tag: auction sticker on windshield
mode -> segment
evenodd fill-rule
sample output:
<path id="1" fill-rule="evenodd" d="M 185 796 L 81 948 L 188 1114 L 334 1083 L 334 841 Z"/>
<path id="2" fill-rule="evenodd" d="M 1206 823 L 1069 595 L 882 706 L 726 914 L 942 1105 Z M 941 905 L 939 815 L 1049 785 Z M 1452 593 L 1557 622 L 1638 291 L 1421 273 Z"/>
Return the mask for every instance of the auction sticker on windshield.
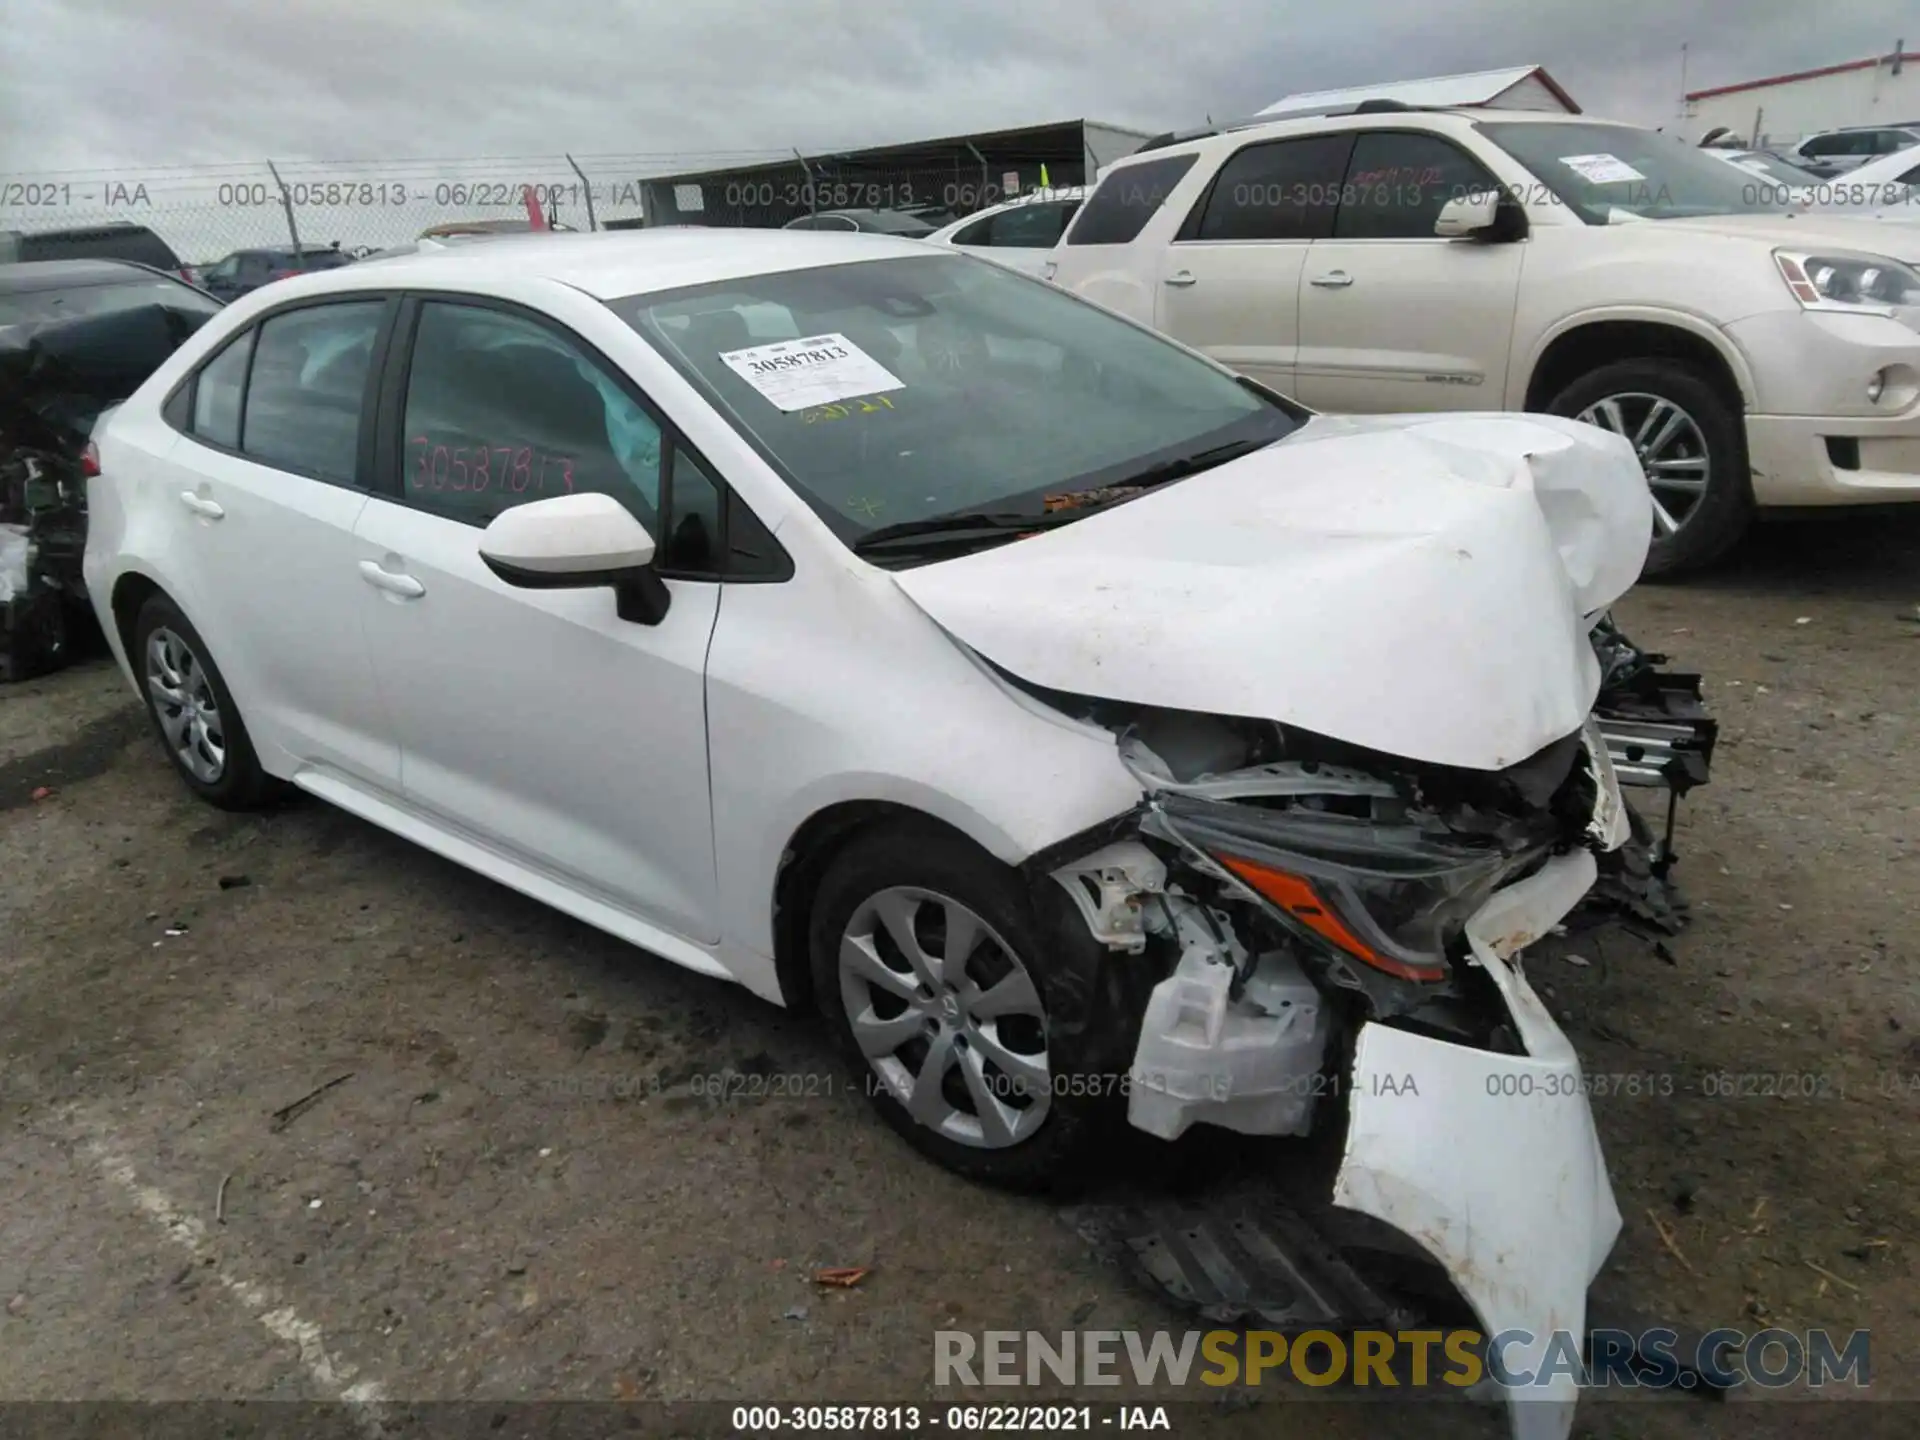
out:
<path id="1" fill-rule="evenodd" d="M 1627 163 L 1610 154 L 1600 153 L 1559 157 L 1560 162 L 1593 184 L 1619 183 L 1641 181 L 1647 177 Z"/>
<path id="2" fill-rule="evenodd" d="M 904 388 L 904 382 L 838 332 L 720 353 L 719 359 L 783 412 L 792 412 L 872 394 Z"/>

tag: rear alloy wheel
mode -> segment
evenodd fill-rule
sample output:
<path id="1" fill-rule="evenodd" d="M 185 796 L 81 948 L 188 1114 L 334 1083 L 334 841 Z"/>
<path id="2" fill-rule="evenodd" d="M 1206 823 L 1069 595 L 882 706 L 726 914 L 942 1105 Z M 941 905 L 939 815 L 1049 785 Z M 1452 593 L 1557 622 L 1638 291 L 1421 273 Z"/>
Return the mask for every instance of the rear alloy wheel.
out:
<path id="1" fill-rule="evenodd" d="M 134 625 L 129 657 L 138 675 L 150 717 L 172 763 L 187 785 L 200 797 L 226 810 L 254 809 L 278 796 L 283 786 L 262 769 L 232 697 L 201 636 L 168 598 L 156 594 L 141 609 Z"/>
<path id="2" fill-rule="evenodd" d="M 209 676 L 190 645 L 171 629 L 161 625 L 149 635 L 146 646 L 146 687 L 161 735 L 176 763 L 194 780 L 207 786 L 217 785 L 225 773 L 227 759 L 224 724 Z"/>
<path id="3" fill-rule="evenodd" d="M 849 1076 L 889 1125 L 922 1152 L 956 1173 L 1018 1190 L 1056 1190 L 1093 1178 L 1093 1163 L 1124 1151 L 1127 1076 L 1148 992 L 1159 977 L 1141 956 L 1117 956 L 1095 941 L 1062 889 L 1046 878 L 1034 885 L 951 830 L 905 819 L 856 834 L 827 866 L 811 901 L 809 947 L 814 996 L 842 1050 Z"/>
<path id="4" fill-rule="evenodd" d="M 1598 368 L 1568 386 L 1548 407 L 1556 414 L 1573 417 L 1626 438 L 1633 446 L 1650 491 L 1653 533 L 1644 573 L 1649 577 L 1675 575 L 1706 567 L 1735 544 L 1750 523 L 1754 509 L 1739 415 L 1711 382 L 1687 365 L 1669 359 L 1624 361 Z"/>

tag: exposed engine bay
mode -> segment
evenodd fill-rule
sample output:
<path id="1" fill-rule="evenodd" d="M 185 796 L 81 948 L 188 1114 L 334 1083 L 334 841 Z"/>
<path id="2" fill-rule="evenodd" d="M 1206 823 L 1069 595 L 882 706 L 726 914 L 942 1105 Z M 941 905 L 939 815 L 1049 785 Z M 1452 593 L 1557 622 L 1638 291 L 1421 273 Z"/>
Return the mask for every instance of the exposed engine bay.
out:
<path id="1" fill-rule="evenodd" d="M 1526 979 L 1522 954 L 1593 894 L 1604 871 L 1664 879 L 1672 858 L 1672 799 L 1705 779 L 1714 737 L 1695 677 L 1665 675 L 1603 616 L 1591 636 L 1605 677 L 1596 711 L 1583 726 L 1505 770 L 1472 770 L 1385 755 L 1270 722 L 1217 717 L 1041 692 L 1049 704 L 1109 728 L 1146 797 L 1126 832 L 1048 871 L 1119 964 L 1138 956 L 1158 979 L 1146 1003 L 1128 1080 L 1128 1118 L 1138 1130 L 1172 1141 L 1198 1123 L 1252 1135 L 1303 1136 L 1344 1120 L 1347 1141 L 1331 1201 L 1401 1232 L 1437 1263 L 1489 1332 L 1526 1332 L 1540 1343 L 1583 1324 L 1586 1292 L 1621 1227 L 1574 1049 Z M 1574 1403 L 1571 1382 L 1511 1397 L 1515 1435 L 1564 1436 Z M 1623 768 L 1636 784 L 1669 790 L 1668 836 L 1656 841 L 1622 798 Z"/>

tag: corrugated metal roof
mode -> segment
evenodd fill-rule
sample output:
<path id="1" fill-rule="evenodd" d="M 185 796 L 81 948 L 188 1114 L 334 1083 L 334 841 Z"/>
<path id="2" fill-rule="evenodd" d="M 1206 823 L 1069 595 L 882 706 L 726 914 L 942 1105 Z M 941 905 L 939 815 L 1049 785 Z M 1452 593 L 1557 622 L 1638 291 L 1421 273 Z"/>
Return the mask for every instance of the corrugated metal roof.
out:
<path id="1" fill-rule="evenodd" d="M 1413 106 L 1437 107 L 1486 105 L 1496 97 L 1535 76 L 1574 114 L 1581 110 L 1568 93 L 1539 64 L 1484 71 L 1290 95 L 1258 112 L 1265 115 L 1333 109 L 1382 98 Z"/>

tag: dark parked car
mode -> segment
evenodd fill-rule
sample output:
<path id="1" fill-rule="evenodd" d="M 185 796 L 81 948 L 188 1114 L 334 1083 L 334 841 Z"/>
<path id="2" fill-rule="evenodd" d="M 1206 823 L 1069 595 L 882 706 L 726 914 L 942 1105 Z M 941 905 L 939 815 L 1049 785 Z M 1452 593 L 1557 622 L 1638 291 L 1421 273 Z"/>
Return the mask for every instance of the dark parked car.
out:
<path id="1" fill-rule="evenodd" d="M 117 223 L 97 226 L 33 232 L 0 231 L 0 264 L 62 260 L 121 260 L 147 265 L 188 279 L 187 272 L 176 252 L 152 230 L 144 226 Z"/>
<path id="2" fill-rule="evenodd" d="M 923 238 L 933 233 L 937 226 L 918 215 L 898 210 L 872 209 L 837 209 L 798 217 L 781 228 L 792 230 L 817 230 L 845 232 L 861 231 L 893 235 L 908 238 Z"/>
<path id="3" fill-rule="evenodd" d="M 232 300 L 274 280 L 351 264 L 354 256 L 338 248 L 311 248 L 296 252 L 291 247 L 247 249 L 233 252 L 211 266 L 202 267 L 197 273 L 198 282 L 210 293 L 223 300 Z"/>
<path id="4" fill-rule="evenodd" d="M 117 261 L 63 260 L 0 265 L 0 681 L 20 679 L 58 667 L 70 654 L 74 626 L 91 622 L 80 568 L 84 539 L 88 439 L 100 415 L 132 393 L 181 343 L 222 307 L 217 299 L 151 266 Z"/>

